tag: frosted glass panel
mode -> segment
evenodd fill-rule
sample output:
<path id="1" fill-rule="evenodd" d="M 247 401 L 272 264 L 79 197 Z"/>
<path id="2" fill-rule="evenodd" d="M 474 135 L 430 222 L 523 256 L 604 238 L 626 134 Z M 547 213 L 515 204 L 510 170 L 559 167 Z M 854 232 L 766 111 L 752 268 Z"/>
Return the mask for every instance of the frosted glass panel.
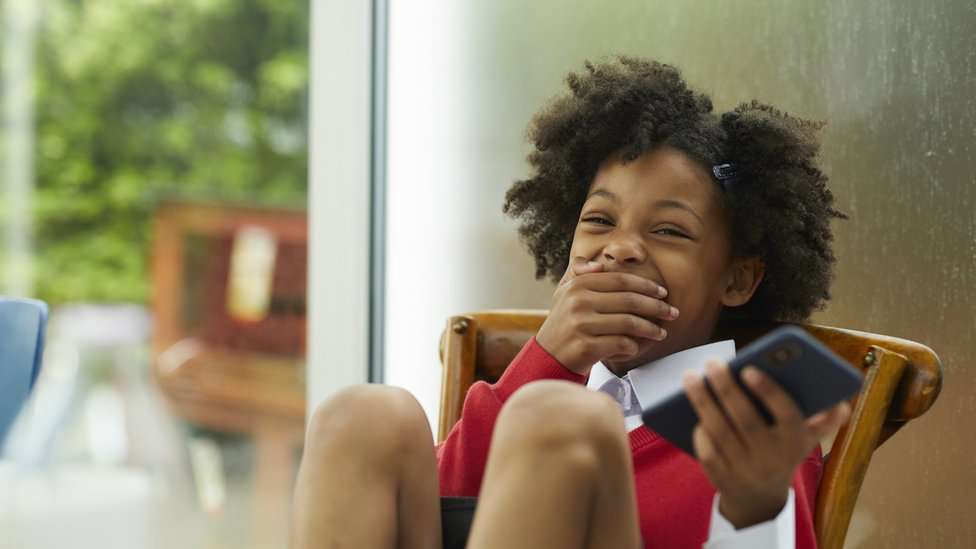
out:
<path id="1" fill-rule="evenodd" d="M 900 433 L 875 455 L 850 532 L 848 547 L 969 547 L 976 534 L 970 511 L 976 480 L 971 466 L 976 440 L 969 418 L 976 416 L 976 373 L 972 352 L 976 329 L 976 172 L 971 165 L 976 153 L 976 10 L 969 0 L 934 3 L 892 2 L 709 2 L 581 1 L 575 2 L 498 0 L 491 2 L 439 2 L 424 9 L 396 2 L 391 10 L 387 344 L 388 381 L 413 389 L 435 420 L 439 382 L 437 338 L 447 315 L 487 307 L 545 307 L 552 287 L 532 279 L 532 264 L 500 210 L 505 188 L 525 173 L 523 132 L 531 115 L 549 98 L 563 90 L 563 76 L 587 60 L 619 52 L 656 58 L 680 66 L 691 84 L 711 93 L 720 111 L 755 97 L 802 116 L 826 120 L 823 157 L 839 206 L 851 219 L 835 225 L 839 261 L 832 303 L 815 321 L 915 339 L 933 347 L 945 362 L 946 383 L 941 397 L 932 411 Z"/>

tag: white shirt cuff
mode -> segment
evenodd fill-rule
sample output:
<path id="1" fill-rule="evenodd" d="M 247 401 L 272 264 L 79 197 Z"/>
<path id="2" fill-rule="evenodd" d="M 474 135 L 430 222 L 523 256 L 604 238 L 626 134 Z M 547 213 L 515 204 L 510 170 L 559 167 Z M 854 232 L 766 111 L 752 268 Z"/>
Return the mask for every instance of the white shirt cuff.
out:
<path id="1" fill-rule="evenodd" d="M 705 549 L 740 549 L 744 548 L 765 549 L 795 549 L 795 526 L 794 493 L 792 487 L 789 491 L 787 501 L 782 510 L 774 519 L 738 530 L 719 512 L 719 494 L 714 495 L 712 513 L 708 539 L 704 546 Z"/>

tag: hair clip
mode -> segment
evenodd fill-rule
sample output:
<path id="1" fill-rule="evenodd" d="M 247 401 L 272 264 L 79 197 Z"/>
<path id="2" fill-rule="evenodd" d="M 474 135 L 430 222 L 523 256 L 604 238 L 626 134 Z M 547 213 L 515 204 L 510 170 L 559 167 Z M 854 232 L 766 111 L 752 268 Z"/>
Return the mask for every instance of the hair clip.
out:
<path id="1" fill-rule="evenodd" d="M 724 189 L 728 190 L 729 186 L 735 182 L 738 178 L 737 170 L 735 165 L 731 163 L 724 163 L 713 166 L 712 169 L 713 174 L 717 181 L 722 185 Z"/>

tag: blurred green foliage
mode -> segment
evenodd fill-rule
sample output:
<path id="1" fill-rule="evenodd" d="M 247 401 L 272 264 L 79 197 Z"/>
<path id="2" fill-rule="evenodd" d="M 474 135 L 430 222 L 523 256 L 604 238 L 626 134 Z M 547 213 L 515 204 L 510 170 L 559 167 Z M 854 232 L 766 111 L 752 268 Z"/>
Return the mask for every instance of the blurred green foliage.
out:
<path id="1" fill-rule="evenodd" d="M 161 198 L 173 196 L 213 201 L 304 206 L 307 173 L 306 116 L 308 73 L 308 0 L 46 0 L 37 37 L 36 74 L 37 174 L 34 277 L 37 296 L 53 303 L 72 301 L 146 301 L 148 292 L 148 259 L 152 210 Z"/>

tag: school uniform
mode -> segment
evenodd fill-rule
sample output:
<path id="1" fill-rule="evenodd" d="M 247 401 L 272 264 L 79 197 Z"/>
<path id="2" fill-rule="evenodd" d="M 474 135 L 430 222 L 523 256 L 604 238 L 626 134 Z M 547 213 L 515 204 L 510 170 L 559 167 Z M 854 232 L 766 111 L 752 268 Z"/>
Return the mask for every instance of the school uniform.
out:
<path id="1" fill-rule="evenodd" d="M 780 514 L 772 520 L 737 531 L 718 511 L 718 496 L 698 462 L 644 426 L 640 419 L 640 403 L 652 402 L 664 387 L 671 387 L 685 369 L 700 369 L 706 356 L 734 357 L 734 342 L 725 341 L 685 350 L 631 371 L 619 379 L 601 363 L 595 364 L 588 377 L 575 374 L 564 367 L 532 338 L 522 349 L 496 383 L 477 382 L 470 388 L 464 403 L 461 419 L 437 450 L 438 465 L 446 548 L 463 547 L 483 477 L 494 424 L 503 405 L 521 386 L 536 380 L 551 379 L 575 382 L 594 390 L 602 390 L 615 397 L 621 405 L 631 448 L 641 537 L 646 548 L 771 549 L 816 549 L 813 514 L 823 462 L 819 447 L 815 448 L 800 466 L 794 476 L 788 500 Z"/>

